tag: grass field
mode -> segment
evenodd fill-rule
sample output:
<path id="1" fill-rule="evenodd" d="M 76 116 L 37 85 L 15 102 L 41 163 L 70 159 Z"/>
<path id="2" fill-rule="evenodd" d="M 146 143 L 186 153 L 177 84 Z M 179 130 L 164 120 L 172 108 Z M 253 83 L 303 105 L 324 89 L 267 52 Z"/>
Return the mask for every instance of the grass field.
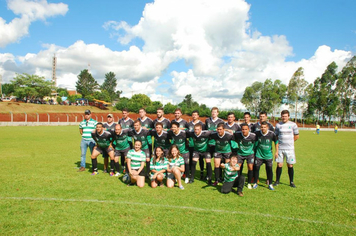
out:
<path id="1" fill-rule="evenodd" d="M 2 169 L 0 173 L 0 235 L 125 235 L 313 235 L 356 235 L 356 164 L 355 132 L 322 132 L 319 136 L 310 131 L 301 131 L 300 139 L 296 143 L 297 163 L 295 167 L 295 177 L 296 189 L 289 188 L 287 169 L 283 169 L 281 184 L 275 191 L 268 190 L 265 185 L 265 169 L 261 168 L 261 184 L 257 190 L 244 189 L 245 197 L 238 197 L 236 193 L 224 195 L 219 192 L 220 188 L 209 186 L 198 180 L 192 185 L 185 185 L 185 190 L 164 188 L 152 189 L 146 184 L 145 188 L 127 187 L 119 180 L 101 172 L 98 176 L 91 176 L 89 171 L 80 173 L 76 172 L 80 157 L 80 136 L 76 125 L 66 127 L 0 127 L 0 165 Z M 90 159 L 88 154 L 86 167 L 90 167 Z M 99 161 L 101 170 L 103 161 L 100 156 Z"/>

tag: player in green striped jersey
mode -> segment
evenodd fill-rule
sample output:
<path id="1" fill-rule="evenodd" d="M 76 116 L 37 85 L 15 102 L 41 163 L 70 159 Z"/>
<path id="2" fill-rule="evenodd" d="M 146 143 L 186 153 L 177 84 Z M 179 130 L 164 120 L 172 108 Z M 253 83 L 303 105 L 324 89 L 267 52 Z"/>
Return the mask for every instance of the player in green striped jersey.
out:
<path id="1" fill-rule="evenodd" d="M 237 193 L 241 198 L 243 195 L 243 189 L 245 181 L 245 176 L 240 174 L 239 176 L 239 173 L 240 167 L 237 162 L 238 162 L 238 159 L 236 155 L 232 155 L 229 163 L 221 164 L 221 168 L 225 169 L 224 176 L 224 181 L 223 185 L 221 189 L 221 192 L 226 194 L 230 192 L 231 192 L 233 187 L 237 187 Z"/>
<path id="2" fill-rule="evenodd" d="M 165 178 L 167 169 L 168 167 L 168 160 L 164 157 L 164 153 L 162 148 L 160 147 L 156 147 L 154 153 L 153 158 L 152 156 L 150 164 L 151 176 L 150 174 L 151 182 L 151 186 L 152 188 L 156 188 L 158 186 L 164 186 L 163 183 L 163 179 Z"/>
<path id="3" fill-rule="evenodd" d="M 174 187 L 175 181 L 176 179 L 178 184 L 178 185 L 181 190 L 184 190 L 181 179 L 182 174 L 184 171 L 184 160 L 181 156 L 178 147 L 174 144 L 170 147 L 169 152 L 167 157 L 168 161 L 167 172 L 168 172 L 167 177 L 167 187 L 172 188 Z"/>
<path id="4" fill-rule="evenodd" d="M 97 123 L 98 122 L 91 118 L 91 111 L 89 110 L 85 110 L 84 115 L 84 120 L 80 122 L 79 126 L 79 130 L 82 137 L 80 146 L 81 152 L 81 158 L 80 167 L 78 171 L 79 172 L 85 171 L 86 159 L 86 154 L 88 147 L 89 149 L 91 154 L 92 154 L 95 143 L 91 136 L 92 131 L 94 131 Z"/>
<path id="5" fill-rule="evenodd" d="M 136 140 L 134 143 L 134 149 L 131 149 L 128 153 L 127 158 L 127 162 L 128 172 L 130 176 L 131 182 L 128 186 L 133 185 L 136 183 L 138 187 L 142 188 L 143 186 L 144 188 L 145 180 L 145 173 L 144 169 L 146 158 L 146 153 L 141 150 L 142 144 L 140 140 Z"/>

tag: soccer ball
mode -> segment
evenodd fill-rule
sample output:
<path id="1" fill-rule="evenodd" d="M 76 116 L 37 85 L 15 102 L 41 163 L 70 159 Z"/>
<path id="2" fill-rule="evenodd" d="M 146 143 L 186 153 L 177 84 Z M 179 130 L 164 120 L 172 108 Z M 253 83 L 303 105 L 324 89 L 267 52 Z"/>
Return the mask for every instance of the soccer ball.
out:
<path id="1" fill-rule="evenodd" d="M 126 173 L 122 178 L 123 182 L 125 183 L 129 183 L 131 181 L 130 176 Z"/>

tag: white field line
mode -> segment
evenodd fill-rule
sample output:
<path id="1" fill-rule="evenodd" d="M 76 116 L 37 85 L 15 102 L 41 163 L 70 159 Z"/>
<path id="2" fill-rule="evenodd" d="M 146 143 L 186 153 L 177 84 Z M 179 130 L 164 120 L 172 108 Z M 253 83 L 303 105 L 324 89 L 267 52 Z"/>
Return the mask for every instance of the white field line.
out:
<path id="1" fill-rule="evenodd" d="M 198 211 L 218 213 L 234 214 L 241 215 L 247 215 L 264 217 L 273 218 L 277 218 L 285 220 L 303 222 L 317 224 L 323 224 L 335 227 L 344 227 L 354 229 L 356 229 L 356 227 L 354 226 L 340 224 L 336 224 L 327 222 L 305 219 L 290 217 L 274 215 L 261 213 L 257 213 L 237 211 L 233 211 L 214 209 L 209 209 L 194 207 L 186 206 L 164 205 L 160 204 L 144 203 L 133 202 L 123 201 L 101 200 L 95 199 L 74 199 L 52 198 L 45 198 L 23 197 L 0 197 L 0 200 L 18 200 L 41 201 L 48 201 L 71 202 L 83 202 L 100 203 L 104 203 L 125 205 L 129 205 L 146 206 L 160 208 L 166 208 L 186 210 Z"/>

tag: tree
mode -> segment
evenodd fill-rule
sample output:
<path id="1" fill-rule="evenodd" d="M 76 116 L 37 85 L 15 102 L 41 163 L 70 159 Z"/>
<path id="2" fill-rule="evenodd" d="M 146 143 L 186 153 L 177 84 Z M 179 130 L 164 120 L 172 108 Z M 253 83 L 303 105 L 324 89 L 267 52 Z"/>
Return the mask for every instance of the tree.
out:
<path id="1" fill-rule="evenodd" d="M 103 83 L 100 88 L 102 92 L 106 91 L 107 92 L 109 96 L 109 101 L 107 102 L 112 102 L 116 97 L 117 95 L 115 91 L 116 91 L 117 81 L 115 73 L 111 72 L 108 72 L 110 73 L 105 74 L 105 79 Z"/>
<path id="2" fill-rule="evenodd" d="M 14 85 L 10 83 L 6 83 L 2 85 L 2 94 L 7 95 L 5 96 L 9 96 L 14 93 L 15 89 Z"/>
<path id="3" fill-rule="evenodd" d="M 167 103 L 164 107 L 164 112 L 165 114 L 169 114 L 174 113 L 174 112 L 177 107 L 177 106 L 170 103 Z"/>
<path id="4" fill-rule="evenodd" d="M 151 100 L 147 95 L 143 94 L 135 94 L 131 97 L 130 101 L 136 104 L 141 108 L 141 107 L 145 108 L 153 103 L 152 102 Z"/>
<path id="5" fill-rule="evenodd" d="M 287 88 L 280 80 L 276 80 L 273 83 L 271 79 L 267 79 L 263 84 L 263 86 L 261 92 L 261 96 L 260 111 L 264 111 L 268 113 L 273 113 L 278 108 L 279 108 L 285 95 Z"/>
<path id="6" fill-rule="evenodd" d="M 291 107 L 295 109 L 295 122 L 297 121 L 298 105 L 300 102 L 303 109 L 305 106 L 305 102 L 307 97 L 307 93 L 306 88 L 307 90 L 308 83 L 304 78 L 304 72 L 302 67 L 299 67 L 294 73 L 292 77 L 289 82 L 287 91 L 288 103 Z M 301 113 L 303 114 L 303 110 Z"/>
<path id="7" fill-rule="evenodd" d="M 159 101 L 153 101 L 152 104 L 146 107 L 146 112 L 150 114 L 155 114 L 158 108 L 163 107 L 163 104 Z"/>
<path id="8" fill-rule="evenodd" d="M 259 82 L 255 82 L 250 86 L 246 87 L 242 98 L 241 101 L 241 103 L 245 105 L 245 107 L 253 113 L 257 115 L 261 106 L 261 92 L 263 87 L 263 83 Z"/>
<path id="9" fill-rule="evenodd" d="M 82 70 L 78 76 L 77 75 L 78 80 L 76 83 L 76 91 L 81 94 L 82 94 L 83 98 L 84 98 L 89 95 L 94 93 L 95 90 L 99 88 L 99 86 L 97 82 L 88 71 L 89 70 L 85 69 L 83 70 Z"/>
<path id="10" fill-rule="evenodd" d="M 37 75 L 31 75 L 24 73 L 22 74 L 16 74 L 16 76 L 12 81 L 11 79 L 11 83 L 14 87 L 14 93 L 17 97 L 21 98 L 25 97 L 31 99 L 37 98 L 41 98 L 41 100 L 44 96 L 48 96 L 50 95 L 53 88 L 54 83 L 51 81 L 47 80 L 46 81 L 44 77 L 41 77 Z"/>
<path id="11" fill-rule="evenodd" d="M 59 96 L 64 97 L 68 97 L 69 94 L 68 93 L 67 89 L 63 88 L 57 88 L 57 92 Z"/>

